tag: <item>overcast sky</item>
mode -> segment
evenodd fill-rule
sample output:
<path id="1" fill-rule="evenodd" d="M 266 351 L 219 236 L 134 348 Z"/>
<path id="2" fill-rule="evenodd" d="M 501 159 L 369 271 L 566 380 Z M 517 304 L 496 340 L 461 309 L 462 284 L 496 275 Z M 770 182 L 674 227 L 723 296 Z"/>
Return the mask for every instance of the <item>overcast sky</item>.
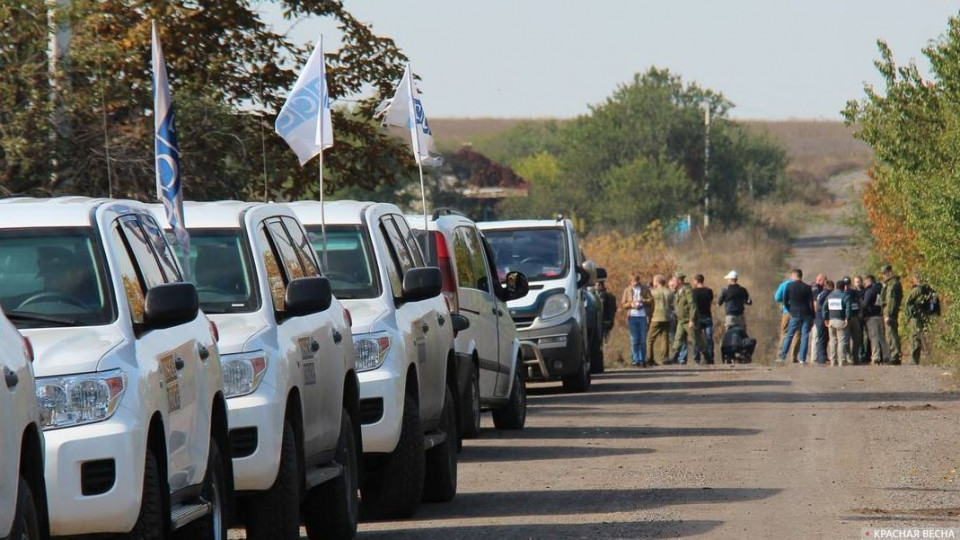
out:
<path id="1" fill-rule="evenodd" d="M 733 117 L 764 119 L 804 118 L 836 120 L 847 99 L 862 97 L 864 82 L 880 84 L 873 62 L 877 57 L 876 39 L 886 39 L 900 63 L 915 59 L 926 72 L 922 48 L 945 32 L 948 18 L 959 10 L 957 1 L 854 0 L 580 0 L 345 0 L 346 7 L 361 21 L 370 22 L 376 34 L 391 36 L 411 60 L 415 72 L 423 78 L 420 85 L 427 117 L 572 117 L 588 112 L 588 105 L 602 102 L 617 86 L 653 65 L 670 69 L 684 78 L 724 93 L 736 106 Z M 312 42 L 323 31 L 326 49 L 336 49 L 337 34 L 328 20 L 283 21 L 275 7 L 265 7 L 266 19 L 300 43 Z"/>

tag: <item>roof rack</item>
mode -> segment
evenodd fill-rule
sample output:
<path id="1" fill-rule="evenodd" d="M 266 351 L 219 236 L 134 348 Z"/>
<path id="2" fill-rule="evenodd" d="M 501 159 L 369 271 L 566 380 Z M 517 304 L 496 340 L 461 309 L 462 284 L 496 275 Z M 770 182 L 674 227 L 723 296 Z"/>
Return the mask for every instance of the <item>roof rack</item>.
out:
<path id="1" fill-rule="evenodd" d="M 448 215 L 454 215 L 463 217 L 467 217 L 465 214 L 457 210 L 450 208 L 437 208 L 434 212 L 431 219 L 436 220 L 441 216 Z"/>

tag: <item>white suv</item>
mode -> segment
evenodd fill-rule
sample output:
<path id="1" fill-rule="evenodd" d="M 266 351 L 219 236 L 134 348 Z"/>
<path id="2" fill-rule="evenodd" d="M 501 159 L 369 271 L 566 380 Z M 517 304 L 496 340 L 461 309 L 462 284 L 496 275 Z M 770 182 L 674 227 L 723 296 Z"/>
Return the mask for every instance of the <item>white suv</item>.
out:
<path id="1" fill-rule="evenodd" d="M 365 514 L 384 517 L 408 517 L 416 511 L 420 501 L 448 501 L 456 494 L 457 454 L 459 447 L 456 372 L 453 338 L 453 321 L 441 292 L 442 280 L 439 269 L 427 266 L 417 242 L 398 208 L 391 204 L 348 201 L 326 203 L 326 242 L 320 226 L 321 204 L 301 201 L 290 205 L 311 234 L 311 241 L 324 263 L 324 275 L 330 279 L 335 294 L 353 314 L 355 355 L 360 387 L 360 408 L 365 462 L 362 502 Z"/>
<path id="2" fill-rule="evenodd" d="M 197 286 L 202 309 L 217 324 L 228 408 L 235 483 L 241 513 L 249 539 L 300 539 L 299 524 L 305 522 L 309 537 L 354 537 L 357 525 L 360 457 L 359 386 L 355 371 L 349 314 L 332 295 L 329 281 L 320 275 L 316 256 L 298 219 L 286 205 L 227 201 L 211 203 L 185 203 L 185 220 L 190 234 L 189 277 Z M 154 213 L 162 215 L 164 207 L 154 204 Z M 305 500 L 301 502 L 301 488 L 306 490 Z"/>
<path id="3" fill-rule="evenodd" d="M 468 321 L 468 327 L 457 333 L 455 342 L 459 362 L 458 371 L 461 400 L 461 426 L 464 438 L 479 436 L 481 407 L 492 409 L 494 424 L 498 429 L 522 429 L 526 418 L 526 396 L 520 343 L 515 325 L 509 314 L 506 301 L 526 296 L 526 278 L 519 271 L 503 278 L 513 288 L 509 290 L 501 283 L 490 247 L 474 222 L 461 214 L 448 210 L 438 210 L 428 224 L 430 234 L 423 234 L 424 216 L 407 216 L 408 223 L 416 230 L 417 236 L 428 255 L 430 263 L 440 267 L 443 277 L 443 293 L 447 299 L 452 313 L 464 316 Z"/>
<path id="4" fill-rule="evenodd" d="M 35 540 L 47 537 L 46 502 L 45 484 L 43 474 L 43 442 L 35 392 L 33 372 L 31 366 L 32 348 L 0 311 L 0 370 L 4 379 L 0 386 L 0 458 L 0 538 L 9 538 L 13 540 Z"/>
<path id="5" fill-rule="evenodd" d="M 9 318 L 32 343 L 35 351 L 36 390 L 45 434 L 45 469 L 51 534 L 55 536 L 118 532 L 137 539 L 167 538 L 171 531 L 189 526 L 193 537 L 225 538 L 232 497 L 232 474 L 223 383 L 214 327 L 199 310 L 195 286 L 184 281 L 177 261 L 147 206 L 133 201 L 110 201 L 82 198 L 16 199 L 0 202 L 0 300 Z"/>

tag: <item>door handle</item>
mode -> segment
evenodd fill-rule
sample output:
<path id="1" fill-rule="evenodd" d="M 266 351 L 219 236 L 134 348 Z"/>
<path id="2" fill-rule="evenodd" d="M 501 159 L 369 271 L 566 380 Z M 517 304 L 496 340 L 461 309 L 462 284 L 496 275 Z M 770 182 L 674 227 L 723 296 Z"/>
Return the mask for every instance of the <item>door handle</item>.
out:
<path id="1" fill-rule="evenodd" d="M 342 333 L 335 329 L 332 331 L 334 343 L 338 344 L 341 343 L 341 342 L 343 338 Z"/>
<path id="2" fill-rule="evenodd" d="M 312 352 L 318 352 L 320 348 L 320 345 L 318 341 L 314 339 L 315 340 L 312 340 L 310 344 L 310 348 Z"/>
<path id="3" fill-rule="evenodd" d="M 176 357 L 174 361 L 175 367 L 177 371 L 181 370 L 185 367 L 185 363 L 183 359 L 179 357 Z"/>
<path id="4" fill-rule="evenodd" d="M 441 327 L 444 326 L 446 321 L 443 315 L 439 315 L 437 316 L 438 322 Z"/>
<path id="5" fill-rule="evenodd" d="M 422 323 L 421 329 L 423 333 L 427 333 L 429 330 L 429 325 L 425 323 Z"/>
<path id="6" fill-rule="evenodd" d="M 19 382 L 19 378 L 16 373 L 5 366 L 3 369 L 4 377 L 6 386 L 10 389 L 16 387 Z"/>
<path id="7" fill-rule="evenodd" d="M 199 356 L 202 361 L 206 361 L 209 357 L 210 353 L 209 349 L 205 346 L 201 344 L 200 346 L 199 344 Z"/>

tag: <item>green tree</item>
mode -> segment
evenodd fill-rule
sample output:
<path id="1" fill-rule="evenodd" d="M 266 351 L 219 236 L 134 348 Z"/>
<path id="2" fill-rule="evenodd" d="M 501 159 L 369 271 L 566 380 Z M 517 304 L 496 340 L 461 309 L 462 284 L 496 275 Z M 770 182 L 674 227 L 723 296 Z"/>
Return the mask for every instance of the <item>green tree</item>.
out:
<path id="1" fill-rule="evenodd" d="M 61 65 L 56 104 L 50 101 L 51 89 L 46 79 L 46 5 L 43 1 L 0 0 L 4 40 L 0 64 L 0 97 L 5 105 L 2 125 L 8 134 L 0 134 L 0 178 L 6 191 L 18 193 L 66 193 L 106 195 L 109 175 L 115 196 L 150 198 L 154 190 L 152 91 L 150 59 L 150 21 L 158 21 L 176 108 L 186 196 L 197 199 L 263 197 L 266 168 L 266 192 L 271 199 L 316 196 L 316 167 L 300 168 L 293 154 L 273 131 L 273 120 L 313 46 L 297 47 L 262 23 L 255 6 L 243 0 L 142 2 L 129 0 L 73 0 L 71 9 L 61 13 L 60 23 L 71 31 L 69 54 Z M 375 35 L 369 26 L 356 20 L 338 0 L 281 0 L 287 18 L 324 17 L 335 19 L 344 35 L 342 47 L 327 54 L 328 79 L 332 101 L 371 89 L 387 95 L 402 72 L 405 58 L 391 39 Z M 376 94 L 355 103 L 335 107 L 336 145 L 324 153 L 328 191 L 346 185 L 370 189 L 396 180 L 412 162 L 405 147 L 368 120 L 377 103 Z M 56 161 L 36 157 L 56 155 Z"/>

